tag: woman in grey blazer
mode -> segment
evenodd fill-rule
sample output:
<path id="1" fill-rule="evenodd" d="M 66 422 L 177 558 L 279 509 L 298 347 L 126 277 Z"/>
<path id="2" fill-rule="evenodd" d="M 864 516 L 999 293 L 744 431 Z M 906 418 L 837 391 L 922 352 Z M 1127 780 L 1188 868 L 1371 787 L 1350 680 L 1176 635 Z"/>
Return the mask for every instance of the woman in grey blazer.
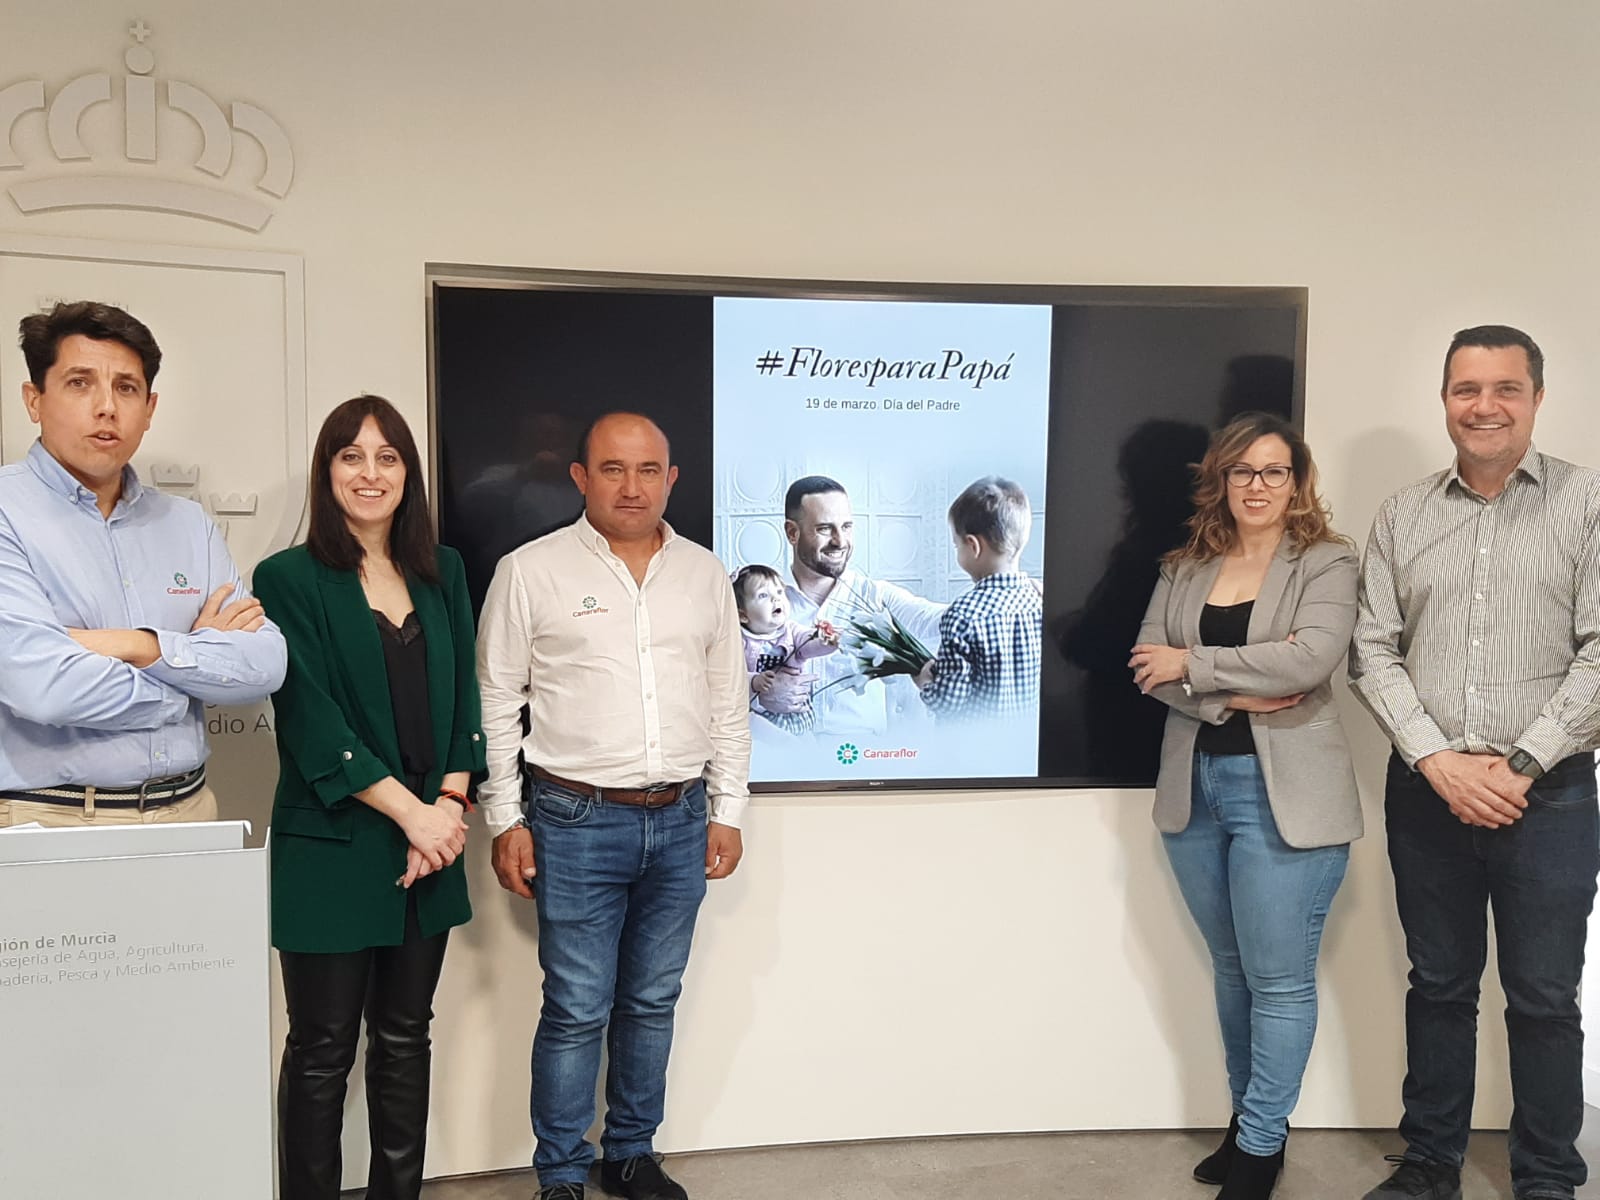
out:
<path id="1" fill-rule="evenodd" d="M 1218 1200 L 1265 1200 L 1281 1171 L 1288 1117 L 1298 1097 L 1317 1019 L 1315 967 L 1325 917 L 1345 871 L 1349 843 L 1363 832 L 1358 791 L 1330 682 L 1344 659 L 1355 621 L 1358 558 L 1349 541 L 1332 531 L 1308 448 L 1296 429 L 1274 416 L 1251 412 L 1214 434 L 1198 473 L 1189 542 L 1166 557 L 1130 662 L 1137 685 L 1169 706 L 1153 813 L 1182 894 L 1210 949 L 1234 1116 L 1221 1147 L 1195 1167 L 1196 1179 L 1223 1186 Z"/>

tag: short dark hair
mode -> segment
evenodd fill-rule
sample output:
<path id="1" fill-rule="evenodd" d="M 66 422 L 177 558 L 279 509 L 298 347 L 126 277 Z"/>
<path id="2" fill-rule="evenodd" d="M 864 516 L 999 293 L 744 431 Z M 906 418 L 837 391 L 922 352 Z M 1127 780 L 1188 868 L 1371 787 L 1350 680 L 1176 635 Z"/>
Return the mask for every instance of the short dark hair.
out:
<path id="1" fill-rule="evenodd" d="M 80 334 L 93 340 L 117 342 L 129 348 L 140 358 L 147 390 L 153 386 L 163 355 L 148 327 L 119 307 L 93 301 L 57 302 L 52 309 L 28 315 L 19 322 L 19 341 L 33 386 L 43 389 L 48 372 L 57 362 L 61 340 Z"/>
<path id="2" fill-rule="evenodd" d="M 1011 557 L 1020 553 L 1027 541 L 1031 525 L 1031 514 L 1028 496 L 1021 486 L 1010 480 L 997 476 L 985 476 L 963 490 L 950 505 L 948 516 L 952 528 L 958 535 L 978 537 L 999 553 Z"/>
<path id="3" fill-rule="evenodd" d="M 750 579 L 766 579 L 782 587 L 783 579 L 776 569 L 764 564 L 747 564 L 736 571 L 732 577 L 732 585 L 738 610 L 744 613 L 746 604 L 746 586 Z"/>
<path id="4" fill-rule="evenodd" d="M 332 569 L 358 570 L 366 552 L 349 528 L 347 520 L 334 495 L 331 482 L 331 467 L 336 454 L 354 443 L 368 416 L 374 419 L 386 443 L 398 452 L 406 471 L 404 488 L 389 533 L 389 553 L 392 561 L 408 575 L 430 583 L 439 583 L 436 538 L 430 518 L 421 460 L 413 437 L 405 420 L 390 402 L 376 395 L 364 394 L 343 402 L 325 417 L 313 451 L 310 484 L 310 520 L 307 546 L 313 557 Z"/>
<path id="5" fill-rule="evenodd" d="M 1536 393 L 1544 389 L 1544 356 L 1542 350 L 1529 335 L 1518 329 L 1505 325 L 1483 325 L 1460 330 L 1454 335 L 1444 361 L 1441 388 L 1441 395 L 1448 387 L 1451 361 L 1456 351 L 1464 347 L 1495 349 L 1519 347 L 1525 351 L 1530 376 Z"/>
<path id="6" fill-rule="evenodd" d="M 582 432 L 577 443 L 573 460 L 575 464 L 588 468 L 589 443 L 593 432 L 600 423 L 612 417 L 631 417 L 648 422 L 660 432 L 667 445 L 667 456 L 669 465 L 671 457 L 670 440 L 657 422 L 651 416 L 631 410 L 612 410 L 601 414 L 589 422 Z"/>
<path id="7" fill-rule="evenodd" d="M 795 480 L 788 488 L 785 497 L 785 519 L 797 521 L 801 514 L 801 504 L 807 496 L 833 493 L 848 494 L 843 485 L 830 477 L 819 475 L 811 475 Z"/>

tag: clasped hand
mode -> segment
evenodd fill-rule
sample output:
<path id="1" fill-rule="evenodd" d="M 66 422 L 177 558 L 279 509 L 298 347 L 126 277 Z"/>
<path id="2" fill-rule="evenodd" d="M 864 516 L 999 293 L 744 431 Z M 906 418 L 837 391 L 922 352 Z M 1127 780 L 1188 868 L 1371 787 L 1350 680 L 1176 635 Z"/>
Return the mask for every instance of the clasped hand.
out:
<path id="1" fill-rule="evenodd" d="M 1505 757 L 1493 754 L 1471 754 L 1447 750 L 1436 752 L 1417 761 L 1416 766 L 1455 816 L 1464 824 L 1490 829 L 1511 825 L 1522 816 L 1527 806 L 1526 794 L 1533 780 L 1510 769 Z"/>
<path id="2" fill-rule="evenodd" d="M 448 797 L 440 797 L 433 805 L 427 805 L 419 801 L 409 809 L 401 827 L 408 841 L 406 873 L 396 882 L 407 889 L 419 878 L 443 869 L 453 863 L 464 850 L 467 828 L 460 803 Z"/>

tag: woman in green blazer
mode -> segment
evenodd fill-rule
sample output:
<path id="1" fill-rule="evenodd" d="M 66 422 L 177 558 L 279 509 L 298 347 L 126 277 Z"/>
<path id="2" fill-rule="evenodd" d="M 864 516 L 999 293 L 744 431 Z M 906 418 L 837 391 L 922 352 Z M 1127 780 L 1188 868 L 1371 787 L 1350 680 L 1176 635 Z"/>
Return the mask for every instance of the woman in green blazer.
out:
<path id="1" fill-rule="evenodd" d="M 320 430 L 311 467 L 309 540 L 259 564 L 253 589 L 289 644 L 289 670 L 273 700 L 280 765 L 271 837 L 272 940 L 280 955 L 289 1022 L 279 1090 L 281 1200 L 335 1200 L 341 1183 L 340 1134 L 346 1085 L 365 1013 L 368 1035 L 366 1078 L 372 1153 L 367 1196 L 373 1200 L 414 1200 L 420 1193 L 429 1092 L 431 1007 L 450 929 L 472 915 L 461 862 L 470 775 L 485 766 L 471 612 L 461 558 L 434 540 L 416 445 L 400 413 L 378 396 L 360 396 L 335 408 Z"/>

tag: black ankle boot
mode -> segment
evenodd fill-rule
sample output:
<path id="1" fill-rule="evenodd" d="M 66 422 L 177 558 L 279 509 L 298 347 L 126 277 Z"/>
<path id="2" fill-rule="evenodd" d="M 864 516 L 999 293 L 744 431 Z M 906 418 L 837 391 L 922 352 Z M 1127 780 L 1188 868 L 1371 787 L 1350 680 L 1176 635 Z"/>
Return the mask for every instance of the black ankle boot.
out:
<path id="1" fill-rule="evenodd" d="M 1271 1156 L 1257 1156 L 1235 1146 L 1228 1173 L 1217 1200 L 1268 1200 L 1274 1189 L 1284 1164 L 1284 1152 L 1281 1148 Z"/>
<path id="2" fill-rule="evenodd" d="M 1239 1117 L 1233 1113 L 1221 1143 L 1216 1150 L 1196 1164 L 1193 1170 L 1193 1178 L 1202 1183 L 1217 1186 L 1225 1182 L 1237 1142 Z"/>

